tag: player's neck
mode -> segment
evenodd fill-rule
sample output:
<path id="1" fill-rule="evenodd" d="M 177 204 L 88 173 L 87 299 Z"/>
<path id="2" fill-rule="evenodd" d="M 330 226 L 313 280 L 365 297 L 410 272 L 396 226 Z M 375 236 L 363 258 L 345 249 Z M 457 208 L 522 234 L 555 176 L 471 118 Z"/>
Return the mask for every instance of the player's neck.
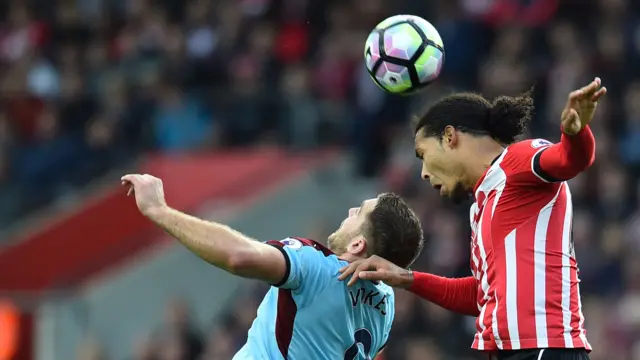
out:
<path id="1" fill-rule="evenodd" d="M 339 260 L 340 259 L 351 263 L 352 262 L 362 259 L 362 257 L 346 252 L 338 256 Z"/>
<path id="2" fill-rule="evenodd" d="M 468 189 L 473 189 L 478 181 L 484 174 L 498 156 L 504 151 L 504 147 L 492 139 L 478 138 L 471 148 L 473 156 L 466 157 L 470 160 L 466 163 L 466 173 L 469 175 L 465 182 Z"/>

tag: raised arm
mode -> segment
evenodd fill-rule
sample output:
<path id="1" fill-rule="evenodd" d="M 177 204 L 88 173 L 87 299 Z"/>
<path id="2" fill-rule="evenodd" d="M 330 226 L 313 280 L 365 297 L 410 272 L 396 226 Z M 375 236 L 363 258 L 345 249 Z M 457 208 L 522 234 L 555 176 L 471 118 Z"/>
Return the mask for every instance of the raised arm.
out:
<path id="1" fill-rule="evenodd" d="M 477 283 L 473 277 L 457 278 L 446 278 L 427 273 L 415 272 L 399 267 L 385 259 L 374 255 L 368 259 L 356 261 L 341 269 L 339 279 L 344 280 L 350 277 L 348 285 L 352 285 L 359 279 L 374 281 L 382 281 L 391 286 L 407 289 L 417 295 L 446 309 L 463 315 L 478 316 L 479 312 L 477 305 Z"/>
<path id="2" fill-rule="evenodd" d="M 208 222 L 167 207 L 164 207 L 148 215 L 150 219 L 169 233 L 195 254 L 204 260 L 215 266 L 238 276 L 262 280 L 272 284 L 278 283 L 284 278 L 286 270 L 286 261 L 281 251 L 269 245 L 256 241 L 225 225 L 213 222 Z"/>
<path id="3" fill-rule="evenodd" d="M 227 226 L 219 223 L 205 221 L 170 208 L 165 202 L 162 181 L 150 175 L 135 175 L 127 175 L 122 178 L 123 185 L 129 186 L 129 195 L 135 195 L 137 205 L 142 214 L 169 233 L 195 254 L 211 264 L 235 275 L 262 280 L 272 284 L 280 283 L 287 275 L 287 261 L 282 252 L 273 246 L 258 242 Z"/>
<path id="4" fill-rule="evenodd" d="M 595 140 L 589 126 L 594 116 L 599 99 L 606 94 L 607 90 L 601 83 L 601 79 L 596 77 L 591 83 L 570 93 L 565 107 L 561 115 L 561 123 L 562 137 L 559 143 L 543 149 L 534 158 L 533 169 L 544 179 L 552 181 L 564 181 L 572 178 L 592 165 L 595 159 Z"/>

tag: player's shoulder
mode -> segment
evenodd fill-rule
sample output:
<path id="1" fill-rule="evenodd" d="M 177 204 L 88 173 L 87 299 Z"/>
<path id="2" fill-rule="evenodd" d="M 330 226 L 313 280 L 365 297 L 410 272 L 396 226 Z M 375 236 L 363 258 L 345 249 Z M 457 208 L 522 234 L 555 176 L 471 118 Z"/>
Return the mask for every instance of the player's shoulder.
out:
<path id="1" fill-rule="evenodd" d="M 281 240 L 271 240 L 266 242 L 266 243 L 281 249 L 289 259 L 293 261 L 293 258 L 300 259 L 300 262 L 311 261 L 315 264 L 333 268 L 343 266 L 342 262 L 332 251 L 322 244 L 314 240 L 298 237 L 289 237 Z"/>
<path id="2" fill-rule="evenodd" d="M 514 143 L 508 146 L 499 159 L 500 168 L 506 171 L 507 175 L 524 171 L 530 171 L 532 159 L 543 150 L 554 144 L 546 139 L 538 138 L 535 139 L 528 139 Z"/>
<path id="3" fill-rule="evenodd" d="M 288 237 L 281 240 L 270 240 L 265 243 L 278 247 L 287 248 L 291 250 L 314 250 L 326 257 L 330 256 L 335 255 L 332 251 L 320 243 L 314 240 L 309 239 L 300 237 Z"/>
<path id="4" fill-rule="evenodd" d="M 517 142 L 508 146 L 507 149 L 507 156 L 523 157 L 530 157 L 541 150 L 554 144 L 550 141 L 545 139 L 539 138 L 533 139 L 528 139 Z"/>

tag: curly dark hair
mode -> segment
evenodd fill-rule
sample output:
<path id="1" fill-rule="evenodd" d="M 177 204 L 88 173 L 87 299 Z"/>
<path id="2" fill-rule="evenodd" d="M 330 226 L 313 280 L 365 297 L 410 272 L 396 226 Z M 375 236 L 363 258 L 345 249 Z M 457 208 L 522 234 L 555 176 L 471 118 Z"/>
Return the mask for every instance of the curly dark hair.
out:
<path id="1" fill-rule="evenodd" d="M 367 255 L 377 255 L 386 259 L 403 268 L 407 268 L 412 264 L 422 251 L 424 244 L 423 232 L 418 217 L 400 197 L 392 193 L 385 193 L 378 196 L 378 201 L 375 207 L 368 216 L 363 231 L 364 236 L 372 241 Z"/>
<path id="2" fill-rule="evenodd" d="M 532 95 L 533 89 L 517 96 L 499 96 L 491 102 L 479 94 L 471 93 L 457 93 L 444 97 L 428 109 L 424 115 L 416 119 L 414 126 L 414 136 L 422 129 L 426 137 L 443 137 L 445 126 L 451 126 L 463 132 L 478 135 L 486 135 L 503 144 L 512 144 L 518 136 L 523 133 L 532 117 L 534 109 Z"/>

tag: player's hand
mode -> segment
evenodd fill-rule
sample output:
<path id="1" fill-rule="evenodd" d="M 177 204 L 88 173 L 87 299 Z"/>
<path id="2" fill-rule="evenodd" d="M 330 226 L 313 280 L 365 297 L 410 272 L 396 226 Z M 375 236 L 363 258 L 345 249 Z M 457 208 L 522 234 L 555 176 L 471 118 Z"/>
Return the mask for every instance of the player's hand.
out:
<path id="1" fill-rule="evenodd" d="M 391 286 L 406 288 L 410 287 L 413 281 L 413 277 L 411 271 L 400 267 L 381 257 L 374 255 L 367 259 L 358 260 L 340 269 L 341 274 L 337 279 L 344 280 L 351 276 L 347 286 L 355 284 L 358 279 L 373 281 L 382 281 Z"/>
<path id="2" fill-rule="evenodd" d="M 121 177 L 122 185 L 128 188 L 127 196 L 135 195 L 136 203 L 141 213 L 148 217 L 152 217 L 153 214 L 167 207 L 165 199 L 162 180 L 147 174 L 142 175 L 138 174 L 129 174 Z"/>
<path id="3" fill-rule="evenodd" d="M 602 87 L 600 78 L 596 77 L 591 83 L 580 89 L 574 91 L 569 94 L 567 103 L 562 113 L 561 118 L 562 129 L 565 134 L 572 136 L 577 134 L 588 125 L 590 124 L 593 118 L 599 99 L 608 92 L 606 87 Z"/>

